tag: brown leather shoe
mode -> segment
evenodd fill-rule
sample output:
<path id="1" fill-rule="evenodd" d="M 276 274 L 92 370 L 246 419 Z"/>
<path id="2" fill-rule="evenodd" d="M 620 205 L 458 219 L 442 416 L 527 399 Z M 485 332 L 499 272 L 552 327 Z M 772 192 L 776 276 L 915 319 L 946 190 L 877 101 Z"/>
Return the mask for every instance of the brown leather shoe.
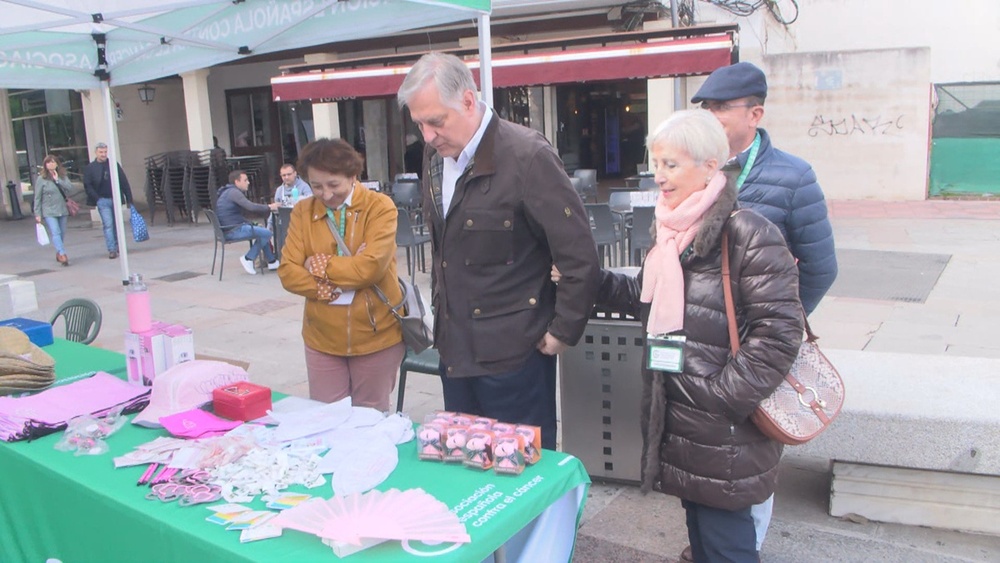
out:
<path id="1" fill-rule="evenodd" d="M 692 563 L 694 562 L 691 545 L 687 545 L 682 551 L 679 557 L 679 561 L 685 563 Z"/>
<path id="2" fill-rule="evenodd" d="M 57 261 L 58 262 L 64 266 L 68 266 L 69 263 L 68 258 L 65 254 L 57 253 L 56 257 Z"/>
<path id="3" fill-rule="evenodd" d="M 110 260 L 111 259 L 116 259 L 118 256 L 118 252 L 116 251 L 110 251 L 108 256 Z"/>

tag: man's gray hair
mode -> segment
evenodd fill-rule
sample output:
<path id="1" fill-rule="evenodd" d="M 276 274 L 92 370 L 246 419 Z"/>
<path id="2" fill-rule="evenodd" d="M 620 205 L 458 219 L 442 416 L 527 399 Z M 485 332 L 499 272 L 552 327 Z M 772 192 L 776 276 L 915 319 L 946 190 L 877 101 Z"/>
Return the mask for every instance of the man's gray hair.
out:
<path id="1" fill-rule="evenodd" d="M 95 149 L 97 149 L 108 148 L 108 145 L 104 142 L 99 142 L 95 145 Z"/>
<path id="2" fill-rule="evenodd" d="M 724 129 L 718 120 L 710 111 L 701 109 L 677 111 L 657 126 L 647 139 L 647 149 L 652 153 L 654 145 L 670 145 L 684 151 L 695 161 L 701 163 L 711 159 L 716 159 L 719 169 L 728 161 L 729 145 Z"/>
<path id="3" fill-rule="evenodd" d="M 417 61 L 408 73 L 397 93 L 397 103 L 401 109 L 406 106 L 415 94 L 429 82 L 433 80 L 438 90 L 442 103 L 460 111 L 462 96 L 467 89 L 477 93 L 477 88 L 471 72 L 462 60 L 453 55 L 433 52 L 424 55 Z"/>

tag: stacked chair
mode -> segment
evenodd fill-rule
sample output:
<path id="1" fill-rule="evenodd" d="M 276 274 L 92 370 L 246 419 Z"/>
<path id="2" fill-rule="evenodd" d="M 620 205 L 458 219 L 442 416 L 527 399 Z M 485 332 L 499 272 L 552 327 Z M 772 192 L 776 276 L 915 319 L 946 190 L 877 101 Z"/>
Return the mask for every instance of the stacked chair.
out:
<path id="1" fill-rule="evenodd" d="M 146 190 L 147 200 L 150 204 L 150 223 L 155 221 L 156 208 L 162 205 L 167 216 L 168 224 L 172 224 L 180 217 L 197 223 L 198 213 L 206 209 L 212 209 L 217 198 L 217 189 L 228 182 L 228 174 L 231 168 L 222 149 L 210 149 L 202 151 L 172 151 L 152 155 L 146 158 Z"/>
<path id="2" fill-rule="evenodd" d="M 193 153 L 188 168 L 188 191 L 192 212 L 192 221 L 197 222 L 199 213 L 208 210 L 214 209 L 219 188 L 228 182 L 228 170 L 224 149 L 210 149 Z"/>
<path id="3" fill-rule="evenodd" d="M 255 201 L 270 201 L 276 181 L 271 176 L 267 157 L 263 155 L 256 155 L 252 156 L 230 157 L 226 159 L 228 167 L 226 181 L 228 177 L 228 172 L 234 170 L 243 170 L 247 175 L 250 182 L 250 188 L 247 194 L 248 199 Z M 227 183 L 223 181 L 220 185 Z"/>
<path id="4" fill-rule="evenodd" d="M 187 177 L 191 151 L 172 151 L 165 154 L 165 163 L 163 169 L 163 189 L 167 206 L 168 223 L 173 224 L 175 210 L 179 216 L 190 219 L 190 199 L 188 194 Z"/>
<path id="5" fill-rule="evenodd" d="M 163 206 L 168 215 L 168 223 L 173 224 L 173 217 L 163 189 L 163 173 L 166 160 L 164 152 L 146 157 L 145 162 L 145 191 L 146 197 L 150 210 L 150 224 L 155 224 L 156 207 Z"/>

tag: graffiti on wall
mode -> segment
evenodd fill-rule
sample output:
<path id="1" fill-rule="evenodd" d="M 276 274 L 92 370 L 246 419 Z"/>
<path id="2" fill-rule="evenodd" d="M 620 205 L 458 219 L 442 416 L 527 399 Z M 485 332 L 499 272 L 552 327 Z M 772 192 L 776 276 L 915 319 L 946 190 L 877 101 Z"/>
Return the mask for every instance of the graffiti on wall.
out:
<path id="1" fill-rule="evenodd" d="M 880 115 L 873 117 L 859 117 L 853 114 L 847 117 L 826 117 L 821 114 L 816 114 L 808 131 L 809 137 L 826 136 L 878 135 L 887 135 L 892 134 L 899 130 L 903 129 L 903 115 L 885 118 Z"/>

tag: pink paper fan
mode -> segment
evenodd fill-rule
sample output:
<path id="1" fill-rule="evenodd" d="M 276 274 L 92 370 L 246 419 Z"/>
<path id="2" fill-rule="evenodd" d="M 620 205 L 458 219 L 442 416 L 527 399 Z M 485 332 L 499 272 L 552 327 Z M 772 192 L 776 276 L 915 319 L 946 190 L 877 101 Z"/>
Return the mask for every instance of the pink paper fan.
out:
<path id="1" fill-rule="evenodd" d="M 466 543 L 471 540 L 464 526 L 446 505 L 421 489 L 402 491 L 394 489 L 384 492 L 374 490 L 367 492 L 334 497 L 328 500 L 314 499 L 284 511 L 270 521 L 272 525 L 314 534 L 330 542 L 342 542 L 357 546 L 371 544 L 371 540 L 405 540 Z"/>

